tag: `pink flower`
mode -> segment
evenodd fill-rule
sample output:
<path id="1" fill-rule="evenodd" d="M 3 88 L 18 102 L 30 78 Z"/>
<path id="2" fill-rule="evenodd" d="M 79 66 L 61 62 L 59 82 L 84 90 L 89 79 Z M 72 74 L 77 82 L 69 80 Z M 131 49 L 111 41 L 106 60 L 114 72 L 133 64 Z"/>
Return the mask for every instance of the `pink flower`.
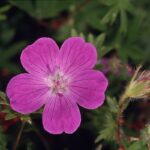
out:
<path id="1" fill-rule="evenodd" d="M 24 114 L 28 114 L 33 112 L 45 105 L 42 116 L 43 125 L 45 130 L 53 134 L 60 134 L 64 132 L 69 134 L 75 132 L 79 126 L 81 121 L 80 111 L 79 110 L 78 105 L 88 109 L 94 109 L 102 105 L 104 101 L 105 97 L 105 91 L 107 87 L 108 82 L 104 75 L 100 72 L 92 69 L 96 63 L 96 59 L 97 55 L 95 47 L 91 44 L 86 42 L 81 38 L 77 37 L 67 38 L 63 44 L 60 49 L 60 51 L 58 47 L 54 40 L 50 38 L 41 38 L 32 44 L 26 47 L 23 51 L 21 55 L 21 63 L 28 73 L 24 73 L 16 76 L 12 78 L 7 87 L 7 95 L 9 98 L 12 109 L 20 113 Z"/>

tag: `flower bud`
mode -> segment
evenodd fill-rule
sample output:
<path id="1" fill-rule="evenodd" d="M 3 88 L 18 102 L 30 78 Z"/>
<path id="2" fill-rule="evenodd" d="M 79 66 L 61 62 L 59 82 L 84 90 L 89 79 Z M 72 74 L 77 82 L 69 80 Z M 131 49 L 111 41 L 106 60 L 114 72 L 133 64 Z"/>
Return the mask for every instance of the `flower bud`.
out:
<path id="1" fill-rule="evenodd" d="M 130 98 L 142 99 L 146 99 L 150 97 L 150 71 L 145 71 L 141 72 L 139 71 L 141 67 L 141 66 L 136 69 L 138 70 L 136 70 L 134 75 L 129 84 L 129 85 L 126 90 L 126 96 Z"/>

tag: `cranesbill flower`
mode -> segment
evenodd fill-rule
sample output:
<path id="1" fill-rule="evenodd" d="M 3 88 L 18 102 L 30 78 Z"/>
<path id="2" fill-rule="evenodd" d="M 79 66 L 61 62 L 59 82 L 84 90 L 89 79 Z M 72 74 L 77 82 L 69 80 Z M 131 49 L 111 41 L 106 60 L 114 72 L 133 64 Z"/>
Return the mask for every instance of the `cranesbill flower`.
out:
<path id="1" fill-rule="evenodd" d="M 63 44 L 59 50 L 58 46 L 53 39 L 44 37 L 39 39 L 32 44 L 26 47 L 23 51 L 21 55 L 21 62 L 23 66 L 28 73 L 24 73 L 16 76 L 8 83 L 7 90 L 7 95 L 9 98 L 12 109 L 20 113 L 24 114 L 28 114 L 33 112 L 44 106 L 42 118 L 44 129 L 50 133 L 55 134 L 60 134 L 64 132 L 69 134 L 74 132 L 79 127 L 81 120 L 80 112 L 78 106 L 79 105 L 85 108 L 90 109 L 94 109 L 102 105 L 104 101 L 105 97 L 105 91 L 107 87 L 108 82 L 104 75 L 100 71 L 92 70 L 96 62 L 97 55 L 95 47 L 91 44 L 85 42 L 82 38 L 76 37 L 68 38 Z"/>

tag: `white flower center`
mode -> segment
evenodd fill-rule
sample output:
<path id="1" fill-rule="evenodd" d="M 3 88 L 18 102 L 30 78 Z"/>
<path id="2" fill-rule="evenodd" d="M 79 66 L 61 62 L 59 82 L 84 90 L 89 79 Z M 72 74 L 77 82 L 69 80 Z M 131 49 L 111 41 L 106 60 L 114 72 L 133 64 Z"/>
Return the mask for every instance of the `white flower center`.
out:
<path id="1" fill-rule="evenodd" d="M 46 80 L 47 84 L 49 87 L 52 95 L 62 95 L 68 92 L 69 82 L 69 77 L 68 77 L 65 75 L 60 71 L 56 71 L 53 75 L 47 77 Z"/>

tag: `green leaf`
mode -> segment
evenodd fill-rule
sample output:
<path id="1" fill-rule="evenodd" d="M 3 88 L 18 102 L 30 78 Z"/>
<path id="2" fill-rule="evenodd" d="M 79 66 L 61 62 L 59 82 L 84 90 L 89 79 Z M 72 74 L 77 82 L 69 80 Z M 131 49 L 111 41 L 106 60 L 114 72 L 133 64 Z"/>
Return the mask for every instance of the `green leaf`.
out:
<path id="1" fill-rule="evenodd" d="M 104 41 L 105 41 L 106 35 L 107 34 L 103 33 L 101 34 L 96 38 L 95 43 L 96 47 L 99 48 L 103 45 Z"/>
<path id="2" fill-rule="evenodd" d="M 50 0 L 52 1 L 45 0 L 41 1 L 43 0 L 31 1 L 27 0 L 23 1 L 17 0 L 10 0 L 10 3 L 23 10 L 29 14 L 31 16 L 38 19 L 47 18 L 53 17 L 59 14 L 60 11 L 61 13 L 61 11 L 69 9 L 72 4 L 74 4 L 75 0 L 72 1 L 68 0 L 64 1 Z"/>
<path id="3" fill-rule="evenodd" d="M 76 30 L 77 29 L 81 32 L 86 31 L 87 27 L 87 25 L 95 29 L 100 31 L 104 31 L 107 27 L 103 24 L 100 22 L 102 21 L 100 21 L 103 16 L 104 13 L 105 15 L 105 8 L 101 5 L 98 3 L 97 4 L 97 0 L 92 0 L 94 1 L 90 1 L 79 11 L 81 12 L 76 12 L 75 21 L 76 21 L 74 25 L 76 26 Z"/>
<path id="4" fill-rule="evenodd" d="M 9 5 L 4 6 L 0 7 L 0 21 L 2 21 L 6 20 L 7 16 L 4 14 L 3 13 L 7 12 L 10 8 L 12 6 Z"/>
<path id="5" fill-rule="evenodd" d="M 1 60 L 2 61 L 3 60 L 7 61 L 6 60 L 10 59 L 10 58 L 15 56 L 18 52 L 20 52 L 25 45 L 27 43 L 25 41 L 21 41 L 21 42 L 16 43 L 12 45 L 12 46 L 7 49 L 7 51 L 3 51 L 2 57 L 3 56 Z"/>
<path id="6" fill-rule="evenodd" d="M 15 30 L 12 28 L 6 28 L 8 29 L 4 29 L 1 34 L 0 36 L 2 44 L 3 43 L 7 43 L 11 41 L 15 34 Z"/>
<path id="7" fill-rule="evenodd" d="M 71 33 L 72 26 L 69 24 L 65 24 L 65 25 L 59 28 L 58 32 L 59 33 L 55 35 L 55 38 L 57 38 L 57 40 L 61 42 L 65 40 L 66 38 L 70 37 Z"/>
<path id="8" fill-rule="evenodd" d="M 0 7 L 0 13 L 3 13 L 8 11 L 11 7 L 10 5 L 6 5 L 2 7 Z"/>
<path id="9" fill-rule="evenodd" d="M 98 51 L 99 55 L 101 58 L 112 50 L 113 50 L 113 47 L 111 46 L 103 46 L 99 48 L 98 47 Z"/>
<path id="10" fill-rule="evenodd" d="M 17 114 L 15 113 L 8 113 L 7 115 L 6 113 L 5 120 L 9 120 L 13 119 L 17 117 Z"/>
<path id="11" fill-rule="evenodd" d="M 80 33 L 79 36 L 84 39 L 86 39 L 85 35 L 82 33 Z"/>
<path id="12" fill-rule="evenodd" d="M 0 91 L 0 101 L 7 102 L 6 94 L 4 92 Z"/>
<path id="13" fill-rule="evenodd" d="M 112 97 L 107 96 L 107 102 L 109 109 L 112 113 L 116 113 L 117 114 L 119 107 L 116 99 L 114 98 L 110 98 Z"/>
<path id="14" fill-rule="evenodd" d="M 106 111 L 103 117 L 105 118 L 103 123 L 101 131 L 99 132 L 99 136 L 97 137 L 96 142 L 98 142 L 103 139 L 109 141 L 115 140 L 116 133 L 117 129 L 117 125 L 116 121 L 118 109 L 118 104 L 115 98 L 107 97 L 107 105 L 105 111 L 106 109 Z"/>
<path id="15" fill-rule="evenodd" d="M 120 15 L 121 24 L 120 25 L 120 32 L 121 32 L 125 33 L 127 30 L 127 26 L 128 20 L 126 12 L 123 10 L 121 10 Z"/>
<path id="16" fill-rule="evenodd" d="M 115 121 L 115 120 L 111 114 L 112 113 L 107 113 L 105 116 L 105 121 L 103 129 L 100 131 L 99 135 L 96 140 L 96 142 L 98 142 L 103 139 L 109 141 L 116 139 L 115 138 L 116 131 L 117 129 L 117 125 Z"/>
<path id="17" fill-rule="evenodd" d="M 112 23 L 110 24 L 114 23 L 114 22 L 116 19 L 118 15 L 118 11 L 119 12 L 117 7 L 116 6 L 116 5 L 112 7 L 111 8 L 102 19 L 101 22 L 103 24 Z"/>
<path id="18" fill-rule="evenodd" d="M 117 6 L 118 4 L 118 8 L 122 11 L 122 10 L 127 11 L 130 13 L 133 13 L 134 12 L 134 8 L 130 0 L 121 0 L 123 1 L 118 0 L 117 4 L 118 2 Z"/>
<path id="19" fill-rule="evenodd" d="M 6 20 L 7 16 L 6 18 L 6 15 L 0 14 L 0 21 L 2 21 Z"/>
<path id="20" fill-rule="evenodd" d="M 0 150 L 7 150 L 6 145 L 7 147 L 7 140 L 5 135 L 4 135 L 2 127 L 0 125 Z"/>
<path id="21" fill-rule="evenodd" d="M 6 113 L 11 113 L 13 112 L 9 109 L 4 109 L 2 110 L 1 111 L 1 112 Z"/>
<path id="22" fill-rule="evenodd" d="M 71 36 L 78 36 L 78 32 L 74 29 L 71 29 Z"/>
<path id="23" fill-rule="evenodd" d="M 135 141 L 137 142 L 132 142 L 128 148 L 128 150 L 148 150 L 146 143 L 142 141 Z"/>
<path id="24" fill-rule="evenodd" d="M 115 3 L 116 3 L 117 0 L 99 0 L 99 2 L 107 6 L 111 6 Z"/>
<path id="25" fill-rule="evenodd" d="M 94 43 L 94 38 L 93 34 L 90 33 L 88 36 L 88 41 L 92 43 Z"/>

